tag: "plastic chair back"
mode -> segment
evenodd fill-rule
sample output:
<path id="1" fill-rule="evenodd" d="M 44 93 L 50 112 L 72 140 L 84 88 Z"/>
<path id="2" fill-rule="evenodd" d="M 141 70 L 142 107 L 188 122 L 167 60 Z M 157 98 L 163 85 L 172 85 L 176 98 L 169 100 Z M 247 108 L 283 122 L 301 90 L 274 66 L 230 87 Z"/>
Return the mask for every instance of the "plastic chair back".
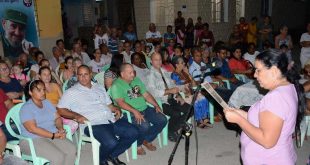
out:
<path id="1" fill-rule="evenodd" d="M 108 64 L 104 66 L 103 67 L 101 71 L 104 72 L 110 68 L 110 64 Z"/>
<path id="2" fill-rule="evenodd" d="M 66 90 L 68 83 L 69 80 L 66 80 L 63 84 L 62 89 L 63 94 Z"/>
<path id="3" fill-rule="evenodd" d="M 104 75 L 105 71 L 103 71 L 99 73 L 94 76 L 94 78 L 97 82 L 98 84 L 103 85 L 104 85 Z"/>

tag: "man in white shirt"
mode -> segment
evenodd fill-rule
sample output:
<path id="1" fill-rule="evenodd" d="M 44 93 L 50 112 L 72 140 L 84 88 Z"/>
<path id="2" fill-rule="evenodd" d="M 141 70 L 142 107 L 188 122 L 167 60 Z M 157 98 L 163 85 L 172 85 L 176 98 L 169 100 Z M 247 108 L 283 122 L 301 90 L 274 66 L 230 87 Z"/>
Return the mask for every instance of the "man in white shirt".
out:
<path id="1" fill-rule="evenodd" d="M 63 59 L 61 51 L 58 47 L 54 46 L 56 47 L 53 47 L 52 52 L 53 52 L 53 56 L 49 59 L 50 65 L 55 72 L 57 66 L 61 63 L 64 62 L 64 57 Z"/>
<path id="2" fill-rule="evenodd" d="M 89 62 L 90 61 L 91 61 L 87 53 L 83 52 L 82 51 L 81 45 L 79 43 L 75 43 L 73 46 L 73 50 L 72 48 L 73 52 L 72 54 L 73 58 L 79 57 L 77 58 L 80 58 L 82 60 L 83 64 L 88 64 Z"/>
<path id="3" fill-rule="evenodd" d="M 150 23 L 149 27 L 149 31 L 147 32 L 145 37 L 147 42 L 150 43 L 154 44 L 155 43 L 159 43 L 159 45 L 162 41 L 162 37 L 160 32 L 158 31 L 156 31 L 156 27 L 154 23 Z"/>
<path id="4" fill-rule="evenodd" d="M 305 64 L 310 58 L 310 22 L 308 22 L 307 25 L 307 32 L 302 34 L 302 35 L 300 39 L 300 43 L 302 47 L 300 56 L 300 60 L 302 65 L 302 69 L 303 68 Z"/>
<path id="5" fill-rule="evenodd" d="M 57 105 L 57 109 L 61 116 L 66 118 L 73 119 L 80 123 L 84 123 L 85 119 L 91 122 L 94 136 L 101 144 L 100 149 L 100 162 L 104 165 L 108 165 L 107 160 L 111 161 L 115 165 L 122 165 L 126 164 L 118 160 L 118 156 L 127 150 L 138 137 L 138 129 L 133 125 L 129 123 L 126 118 L 120 118 L 121 113 L 119 108 L 115 107 L 112 102 L 104 87 L 98 84 L 92 85 L 91 80 L 92 75 L 90 69 L 85 65 L 83 65 L 78 68 L 77 74 L 79 83 L 66 91 Z M 89 135 L 88 129 L 84 129 L 85 135 Z"/>

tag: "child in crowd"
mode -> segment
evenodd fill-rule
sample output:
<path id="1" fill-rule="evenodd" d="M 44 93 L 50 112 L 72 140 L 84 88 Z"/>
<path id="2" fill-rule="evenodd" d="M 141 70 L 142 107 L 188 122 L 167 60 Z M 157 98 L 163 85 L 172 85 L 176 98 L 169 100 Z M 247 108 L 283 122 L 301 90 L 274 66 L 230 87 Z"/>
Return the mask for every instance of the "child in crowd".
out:
<path id="1" fill-rule="evenodd" d="M 255 60 L 256 56 L 261 52 L 256 51 L 256 47 L 254 43 L 249 43 L 248 45 L 248 49 L 247 49 L 248 51 L 244 54 L 243 58 L 244 56 L 244 59 L 250 62 L 251 62 L 252 65 L 254 65 Z"/>
<path id="2" fill-rule="evenodd" d="M 71 56 L 69 56 L 65 58 L 65 69 L 61 72 L 60 76 L 60 80 L 63 82 L 65 82 L 65 81 L 70 79 L 74 74 L 73 61 L 73 57 Z"/>
<path id="3" fill-rule="evenodd" d="M 101 59 L 104 63 L 104 65 L 110 64 L 111 63 L 112 55 L 109 50 L 108 46 L 106 44 L 102 44 L 99 46 L 102 56 L 101 54 Z"/>
<path id="4" fill-rule="evenodd" d="M 291 63 L 292 62 L 292 58 L 291 51 L 290 51 L 288 46 L 286 44 L 282 44 L 281 46 L 280 44 L 280 50 L 284 53 L 285 53 L 288 59 L 288 62 Z"/>
<path id="5" fill-rule="evenodd" d="M 95 49 L 93 53 L 93 54 L 95 58 L 88 63 L 88 65 L 92 71 L 92 72 L 96 74 L 97 73 L 101 72 L 101 70 L 105 64 L 105 63 L 101 58 L 102 55 L 100 49 Z"/>
<path id="6" fill-rule="evenodd" d="M 169 25 L 167 27 L 167 31 L 168 32 L 164 33 L 164 46 L 167 47 L 169 46 L 171 40 L 173 40 L 175 43 L 176 39 L 176 35 L 173 33 L 172 32 L 172 27 L 173 26 Z"/>
<path id="7" fill-rule="evenodd" d="M 52 81 L 58 83 L 56 84 L 62 85 L 62 83 L 59 78 L 53 70 L 51 70 L 52 79 Z M 45 67 L 45 66 L 50 68 L 51 69 L 51 67 L 49 61 L 46 59 L 42 59 L 39 63 L 40 69 L 41 67 Z"/>
<path id="8" fill-rule="evenodd" d="M 107 30 L 104 26 L 97 26 L 95 30 L 94 42 L 95 48 L 96 49 L 98 49 L 101 44 L 106 44 L 107 46 L 108 42 L 108 38 L 109 39 L 108 35 Z"/>
<path id="9" fill-rule="evenodd" d="M 15 78 L 16 79 L 20 82 L 21 86 L 23 86 L 23 88 L 30 79 L 28 75 L 27 77 L 27 75 L 22 73 L 23 71 L 23 70 L 22 66 L 18 63 L 17 62 L 14 66 L 13 64 L 12 70 L 12 74 L 10 76 L 11 78 Z"/>
<path id="10" fill-rule="evenodd" d="M 174 52 L 175 40 L 170 40 L 169 43 L 168 47 L 166 47 L 168 51 L 169 55 L 169 57 L 172 57 Z"/>
<path id="11" fill-rule="evenodd" d="M 172 61 L 175 57 L 177 57 L 183 56 L 183 47 L 179 45 L 176 45 L 174 49 L 174 53 L 172 57 L 171 58 Z"/>

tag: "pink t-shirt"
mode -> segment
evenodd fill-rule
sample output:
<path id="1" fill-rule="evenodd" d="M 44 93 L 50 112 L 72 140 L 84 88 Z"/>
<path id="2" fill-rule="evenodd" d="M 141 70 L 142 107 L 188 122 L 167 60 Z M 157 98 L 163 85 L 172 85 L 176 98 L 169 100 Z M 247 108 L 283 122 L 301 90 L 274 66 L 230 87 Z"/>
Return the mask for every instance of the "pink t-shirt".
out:
<path id="1" fill-rule="evenodd" d="M 248 113 L 248 121 L 255 126 L 259 128 L 259 113 L 267 110 L 271 112 L 279 117 L 284 120 L 283 127 L 280 136 L 276 145 L 272 149 L 267 149 L 260 145 L 255 142 L 251 139 L 242 131 L 241 138 L 241 156 L 244 165 L 284 165 L 294 165 L 297 158 L 293 143 L 292 135 L 294 131 L 295 127 L 297 112 L 297 107 L 298 99 L 297 94 L 293 83 L 285 86 L 281 86 L 271 91 L 266 95 L 259 101 L 254 104 L 250 109 Z"/>

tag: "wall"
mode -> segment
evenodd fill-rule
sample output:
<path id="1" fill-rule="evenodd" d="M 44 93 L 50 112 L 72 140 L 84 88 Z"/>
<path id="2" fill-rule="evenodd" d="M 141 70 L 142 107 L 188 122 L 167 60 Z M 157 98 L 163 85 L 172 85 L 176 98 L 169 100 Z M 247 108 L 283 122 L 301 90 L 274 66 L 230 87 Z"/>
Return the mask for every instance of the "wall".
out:
<path id="1" fill-rule="evenodd" d="M 60 0 L 36 0 L 37 8 L 39 32 L 40 34 L 39 38 L 40 48 L 43 52 L 44 51 L 46 56 L 50 56 L 52 54 L 51 52 L 52 48 L 55 44 L 55 41 L 60 38 L 63 38 L 62 20 L 61 13 L 61 7 Z"/>
<path id="2" fill-rule="evenodd" d="M 150 22 L 150 4 L 149 0 L 134 0 L 135 14 L 136 24 L 137 34 L 139 39 L 141 39 L 145 38 L 145 34 L 148 30 L 148 26 Z"/>
<path id="3" fill-rule="evenodd" d="M 303 27 L 305 27 L 305 23 L 307 11 L 306 8 L 307 4 L 306 2 L 287 0 L 273 0 L 272 20 L 272 22 L 275 26 L 275 30 L 279 31 L 278 30 L 281 24 L 285 24 L 289 26 L 289 29 L 297 29 Z"/>
<path id="4" fill-rule="evenodd" d="M 213 33 L 216 41 L 221 40 L 225 42 L 226 41 L 228 41 L 229 36 L 232 31 L 232 27 L 236 22 L 235 16 L 236 17 L 236 7 L 235 1 L 227 1 L 229 2 L 228 7 L 228 22 L 214 23 L 212 23 L 211 10 L 211 0 L 199 0 L 198 3 L 198 15 L 202 17 L 202 21 L 205 22 L 209 23 L 210 28 L 209 28 Z"/>

